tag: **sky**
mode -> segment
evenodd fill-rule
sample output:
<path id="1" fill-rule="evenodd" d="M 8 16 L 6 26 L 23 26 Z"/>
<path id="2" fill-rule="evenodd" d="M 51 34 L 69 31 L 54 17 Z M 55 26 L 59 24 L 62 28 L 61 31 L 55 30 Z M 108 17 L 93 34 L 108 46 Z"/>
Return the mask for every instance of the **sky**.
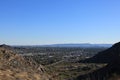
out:
<path id="1" fill-rule="evenodd" d="M 120 41 L 120 0 L 0 0 L 0 44 L 19 45 L 37 45 L 50 44 L 71 43 L 115 43 Z"/>

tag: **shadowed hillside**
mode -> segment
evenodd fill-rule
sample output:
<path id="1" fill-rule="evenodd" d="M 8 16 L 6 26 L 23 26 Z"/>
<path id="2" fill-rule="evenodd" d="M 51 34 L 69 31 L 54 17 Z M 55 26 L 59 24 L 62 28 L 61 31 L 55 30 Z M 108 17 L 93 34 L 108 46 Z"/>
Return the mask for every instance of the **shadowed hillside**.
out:
<path id="1" fill-rule="evenodd" d="M 112 46 L 112 47 L 104 51 L 98 53 L 98 54 L 91 58 L 87 59 L 83 61 L 79 61 L 81 62 L 92 63 L 109 63 L 116 59 L 118 59 L 118 58 L 120 54 L 120 42 L 115 44 Z"/>
<path id="2" fill-rule="evenodd" d="M 89 62 L 94 63 L 108 63 L 108 65 L 100 69 L 90 73 L 80 76 L 75 80 L 119 80 L 120 78 L 120 42 L 118 43 L 117 43 L 110 48 L 104 51 L 99 53 L 93 57 L 89 59 L 82 61 L 83 62 L 84 62 L 88 63 L 86 62 L 91 63 Z"/>

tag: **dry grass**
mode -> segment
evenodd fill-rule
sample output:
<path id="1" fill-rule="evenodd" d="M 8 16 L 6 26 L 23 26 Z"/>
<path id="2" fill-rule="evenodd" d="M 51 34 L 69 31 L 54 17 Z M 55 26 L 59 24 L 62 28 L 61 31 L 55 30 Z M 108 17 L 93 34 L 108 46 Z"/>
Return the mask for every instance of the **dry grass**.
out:
<path id="1" fill-rule="evenodd" d="M 27 60 L 23 58 L 24 57 L 17 55 L 19 54 L 16 54 L 10 50 L 4 49 L 5 48 L 0 48 L 0 80 L 47 80 L 49 79 L 47 74 L 42 70 L 44 70 L 42 66 L 40 65 L 38 65 L 33 61 L 31 59 Z"/>

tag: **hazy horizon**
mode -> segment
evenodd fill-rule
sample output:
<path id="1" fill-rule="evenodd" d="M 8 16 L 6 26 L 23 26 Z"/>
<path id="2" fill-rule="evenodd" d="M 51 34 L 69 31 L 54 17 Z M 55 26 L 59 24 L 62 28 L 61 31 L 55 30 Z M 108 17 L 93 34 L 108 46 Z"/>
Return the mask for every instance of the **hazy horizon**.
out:
<path id="1" fill-rule="evenodd" d="M 0 44 L 17 45 L 36 45 L 57 44 L 62 44 L 73 43 L 71 44 L 78 43 L 83 43 L 104 44 L 113 44 L 120 41 L 120 36 L 119 38 L 120 30 L 120 4 L 119 6 L 120 1 L 118 0 L 90 0 L 1 0 L 0 3 L 0 11 L 1 9 L 0 16 L 0 30 L 1 28 L 0 35 Z"/>
<path id="2" fill-rule="evenodd" d="M 101 44 L 106 45 L 112 45 L 116 43 L 59 43 L 47 44 L 8 44 L 2 43 L 4 44 L 0 43 L 0 45 L 4 45 L 17 46 L 46 46 L 59 45 L 77 45 L 84 44 L 97 45 L 101 45 L 99 44 L 103 45 Z"/>

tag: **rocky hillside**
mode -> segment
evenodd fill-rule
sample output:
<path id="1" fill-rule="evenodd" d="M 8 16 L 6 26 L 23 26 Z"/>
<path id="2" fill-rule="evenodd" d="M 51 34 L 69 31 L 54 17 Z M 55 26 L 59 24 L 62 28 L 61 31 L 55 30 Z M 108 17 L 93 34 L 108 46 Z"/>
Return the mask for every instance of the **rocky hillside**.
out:
<path id="1" fill-rule="evenodd" d="M 88 74 L 83 75 L 78 77 L 76 80 L 120 80 L 120 42 L 118 43 L 117 43 L 110 48 L 104 51 L 99 53 L 93 57 L 89 59 L 83 61 L 81 62 L 85 62 L 88 63 L 86 62 L 91 63 L 89 62 L 94 63 L 107 63 L 108 65 L 100 69 L 95 71 Z"/>
<path id="2" fill-rule="evenodd" d="M 0 48 L 0 80 L 50 80 L 48 75 L 46 74 L 43 66 L 41 65 L 36 64 L 32 59 L 26 59 L 19 55 L 14 52 L 11 47 L 5 45 L 1 45 Z"/>

